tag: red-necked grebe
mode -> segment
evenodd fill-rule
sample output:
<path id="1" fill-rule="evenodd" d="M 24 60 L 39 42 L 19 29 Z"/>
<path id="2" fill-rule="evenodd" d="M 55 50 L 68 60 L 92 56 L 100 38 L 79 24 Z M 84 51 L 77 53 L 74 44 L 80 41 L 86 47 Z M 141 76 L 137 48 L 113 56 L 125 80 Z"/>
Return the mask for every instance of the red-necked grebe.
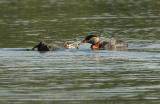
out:
<path id="1" fill-rule="evenodd" d="M 91 49 L 110 49 L 108 50 L 117 49 L 126 49 L 128 47 L 128 43 L 122 40 L 114 38 L 107 38 L 103 41 L 100 41 L 100 39 L 98 35 L 89 35 L 85 37 L 84 40 L 83 39 L 81 43 L 90 43 L 91 45 Z"/>

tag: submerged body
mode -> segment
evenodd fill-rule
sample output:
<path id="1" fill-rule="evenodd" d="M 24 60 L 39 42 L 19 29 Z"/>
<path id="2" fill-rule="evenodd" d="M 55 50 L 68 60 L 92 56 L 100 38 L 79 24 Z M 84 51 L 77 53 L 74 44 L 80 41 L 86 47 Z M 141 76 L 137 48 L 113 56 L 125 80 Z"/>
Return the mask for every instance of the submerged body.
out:
<path id="1" fill-rule="evenodd" d="M 127 48 L 128 47 L 128 43 L 122 40 L 114 38 L 106 38 L 106 40 L 104 41 L 100 41 L 100 38 L 96 35 L 90 35 L 86 37 L 85 38 L 82 42 L 83 43 L 90 43 L 91 45 L 91 49 L 102 49 L 115 50 L 119 50 L 117 49 L 122 50 L 123 50 Z"/>
<path id="2" fill-rule="evenodd" d="M 60 49 L 65 49 L 74 48 L 78 48 L 78 44 L 71 43 L 65 42 L 66 43 L 61 42 L 55 43 L 48 43 L 41 41 L 41 42 L 37 44 L 37 45 L 32 48 L 32 50 L 38 49 L 36 50 L 41 51 L 54 51 Z"/>

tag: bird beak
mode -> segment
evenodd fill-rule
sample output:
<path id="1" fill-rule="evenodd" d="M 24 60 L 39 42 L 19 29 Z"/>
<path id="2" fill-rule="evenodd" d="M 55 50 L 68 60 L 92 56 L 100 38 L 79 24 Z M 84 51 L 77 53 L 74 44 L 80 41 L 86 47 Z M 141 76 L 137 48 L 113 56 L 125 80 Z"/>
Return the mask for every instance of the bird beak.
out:
<path id="1" fill-rule="evenodd" d="M 36 47 L 37 49 L 38 45 L 35 46 L 31 49 L 34 51 Z"/>
<path id="2" fill-rule="evenodd" d="M 82 43 L 87 43 L 87 41 L 85 39 L 80 42 Z"/>
<path id="3" fill-rule="evenodd" d="M 79 44 L 78 42 L 77 48 L 79 48 L 81 44 L 86 43 L 86 40 L 82 40 Z"/>

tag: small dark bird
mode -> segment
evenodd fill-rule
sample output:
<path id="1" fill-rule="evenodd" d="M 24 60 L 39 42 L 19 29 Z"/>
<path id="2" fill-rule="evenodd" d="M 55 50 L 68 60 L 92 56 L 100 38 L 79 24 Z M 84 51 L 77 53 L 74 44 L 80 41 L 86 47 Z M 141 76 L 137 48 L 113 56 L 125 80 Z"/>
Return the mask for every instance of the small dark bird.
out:
<path id="1" fill-rule="evenodd" d="M 78 44 L 65 42 L 65 43 L 60 42 L 56 43 L 47 43 L 42 41 L 40 42 L 32 48 L 32 50 L 36 50 L 37 49 L 39 51 L 54 51 L 60 49 L 66 49 L 73 48 L 77 48 L 80 46 Z"/>

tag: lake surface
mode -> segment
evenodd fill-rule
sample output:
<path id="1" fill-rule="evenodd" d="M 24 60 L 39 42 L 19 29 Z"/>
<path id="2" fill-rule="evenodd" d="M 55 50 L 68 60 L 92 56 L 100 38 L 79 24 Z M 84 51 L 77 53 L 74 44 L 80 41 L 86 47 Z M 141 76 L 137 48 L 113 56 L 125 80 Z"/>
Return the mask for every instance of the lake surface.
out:
<path id="1" fill-rule="evenodd" d="M 0 0 L 0 80 L 0 103 L 5 104 L 159 104 L 160 102 L 160 0 Z M 120 51 L 98 50 L 94 51 L 90 49 L 88 44 L 76 49 L 61 50 L 42 53 L 35 51 L 26 51 L 26 49 L 30 49 L 41 40 L 64 41 L 79 41 L 92 32 L 99 32 L 102 39 L 110 35 L 114 37 L 126 40 L 129 44 L 129 49 L 124 51 Z"/>

